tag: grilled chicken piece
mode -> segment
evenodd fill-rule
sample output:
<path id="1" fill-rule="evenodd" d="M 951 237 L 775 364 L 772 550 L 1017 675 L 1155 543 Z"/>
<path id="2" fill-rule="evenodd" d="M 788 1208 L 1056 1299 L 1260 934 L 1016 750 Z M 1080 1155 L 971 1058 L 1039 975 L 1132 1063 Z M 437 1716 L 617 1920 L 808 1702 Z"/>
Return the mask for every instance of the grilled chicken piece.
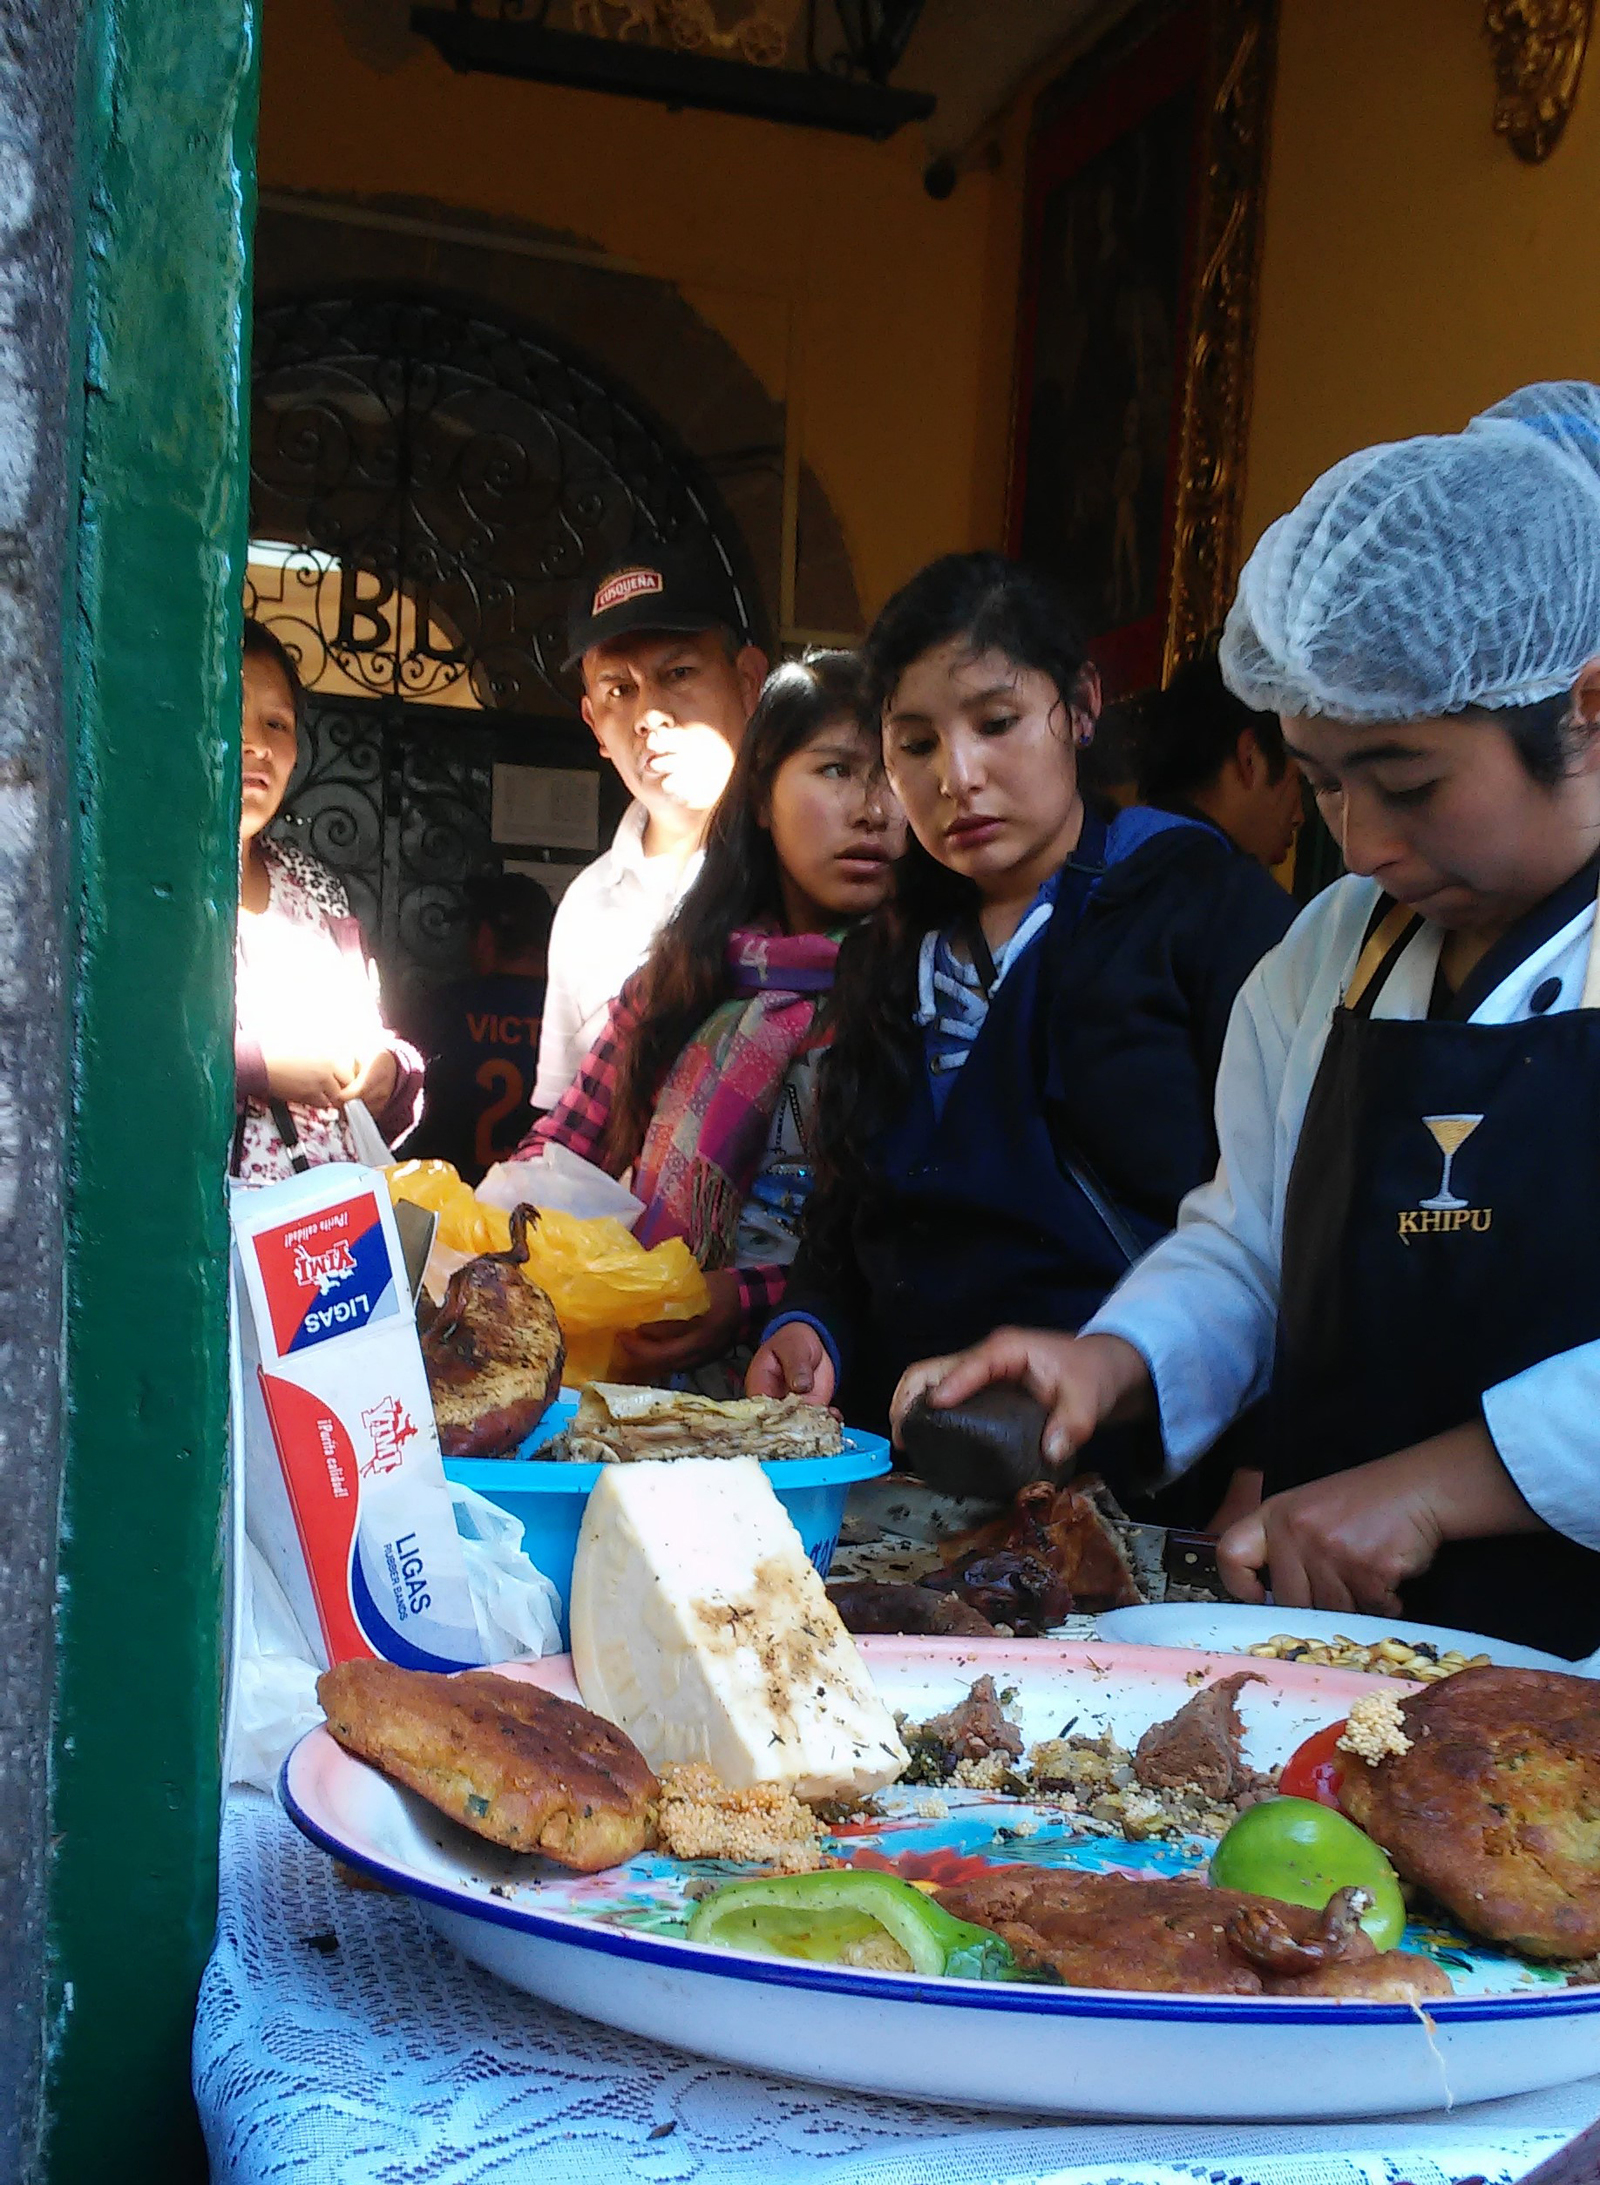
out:
<path id="1" fill-rule="evenodd" d="M 542 1419 L 559 1390 L 565 1354 L 561 1329 L 549 1297 L 519 1272 L 528 1257 L 527 1229 L 538 1217 L 535 1209 L 518 1205 L 511 1217 L 512 1244 L 508 1253 L 481 1255 L 453 1273 L 438 1311 L 420 1334 L 442 1451 L 448 1458 L 509 1456 Z"/>

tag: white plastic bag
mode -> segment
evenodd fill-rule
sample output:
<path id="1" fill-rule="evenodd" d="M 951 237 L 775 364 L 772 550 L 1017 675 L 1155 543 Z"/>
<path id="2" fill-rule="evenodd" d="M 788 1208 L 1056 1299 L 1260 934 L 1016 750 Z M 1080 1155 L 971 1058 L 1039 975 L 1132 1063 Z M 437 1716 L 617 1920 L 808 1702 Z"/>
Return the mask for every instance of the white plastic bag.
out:
<path id="1" fill-rule="evenodd" d="M 317 1659 L 283 1591 L 253 1541 L 244 1542 L 238 1647 L 234 1663 L 229 1739 L 230 1779 L 271 1793 L 287 1751 L 323 1717 L 316 1698 Z M 560 1652 L 557 1589 L 522 1554 L 522 1522 L 471 1490 L 451 1482 L 450 1492 L 476 1618 L 490 1663 Z"/>
<path id="2" fill-rule="evenodd" d="M 451 1495 L 476 1614 L 488 1662 L 560 1652 L 560 1599 L 554 1584 L 535 1568 L 522 1549 L 524 1530 L 522 1521 L 474 1491 L 452 1482 Z"/>
<path id="3" fill-rule="evenodd" d="M 254 1542 L 244 1541 L 239 1645 L 234 1664 L 228 1771 L 233 1781 L 271 1792 L 283 1760 L 296 1741 L 323 1718 L 316 1696 L 318 1669 L 286 1595 Z"/>
<path id="4" fill-rule="evenodd" d="M 393 1163 L 394 1154 L 379 1130 L 369 1110 L 363 1101 L 354 1099 L 345 1104 L 344 1116 L 355 1150 L 357 1160 L 365 1166 L 381 1169 Z"/>
<path id="5" fill-rule="evenodd" d="M 495 1164 L 486 1174 L 474 1194 L 479 1200 L 509 1213 L 520 1203 L 561 1211 L 585 1219 L 613 1217 L 631 1229 L 644 1210 L 643 1203 L 602 1169 L 559 1145 L 545 1144 L 537 1160 Z"/>

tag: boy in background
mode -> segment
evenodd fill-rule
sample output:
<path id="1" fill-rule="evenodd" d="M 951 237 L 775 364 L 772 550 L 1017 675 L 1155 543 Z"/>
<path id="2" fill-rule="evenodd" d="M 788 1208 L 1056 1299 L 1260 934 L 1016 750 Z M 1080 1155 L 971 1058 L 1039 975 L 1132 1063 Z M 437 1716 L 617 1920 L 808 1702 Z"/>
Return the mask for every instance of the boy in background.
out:
<path id="1" fill-rule="evenodd" d="M 1249 709 L 1223 685 L 1214 639 L 1176 673 L 1166 688 L 1143 701 L 1136 712 L 1139 801 L 1154 807 L 1205 820 L 1225 834 L 1240 851 L 1270 869 L 1283 865 L 1304 819 L 1300 774 L 1288 761 L 1278 717 Z"/>

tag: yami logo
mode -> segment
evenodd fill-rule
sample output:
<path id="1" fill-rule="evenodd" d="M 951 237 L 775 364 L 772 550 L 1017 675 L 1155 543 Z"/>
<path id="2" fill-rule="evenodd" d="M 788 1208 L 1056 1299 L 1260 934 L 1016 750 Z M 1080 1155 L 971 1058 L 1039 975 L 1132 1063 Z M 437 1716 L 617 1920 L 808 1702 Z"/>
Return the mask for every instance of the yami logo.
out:
<path id="1" fill-rule="evenodd" d="M 274 1349 L 279 1357 L 366 1327 L 373 1318 L 398 1315 L 403 1293 L 396 1281 L 387 1232 L 377 1197 L 368 1189 L 285 1225 L 257 1230 L 250 1242 L 260 1283 L 256 1310 L 265 1305 Z"/>
<path id="2" fill-rule="evenodd" d="M 292 1267 L 293 1280 L 302 1291 L 314 1289 L 324 1298 L 347 1277 L 356 1272 L 356 1265 L 350 1243 L 340 1241 L 321 1251 L 312 1251 L 302 1244 L 295 1245 Z"/>
<path id="3" fill-rule="evenodd" d="M 1398 1236 L 1405 1243 L 1422 1236 L 1488 1232 L 1492 1224 L 1493 1208 L 1475 1207 L 1453 1190 L 1452 1181 L 1455 1158 L 1484 1120 L 1483 1114 L 1433 1114 L 1420 1118 L 1441 1156 L 1442 1169 L 1438 1191 L 1420 1200 L 1416 1208 L 1398 1210 Z"/>
<path id="4" fill-rule="evenodd" d="M 391 1396 L 361 1414 L 362 1424 L 371 1443 L 371 1454 L 360 1466 L 361 1477 L 391 1473 L 403 1466 L 405 1444 L 417 1436 L 418 1428 L 398 1398 Z"/>

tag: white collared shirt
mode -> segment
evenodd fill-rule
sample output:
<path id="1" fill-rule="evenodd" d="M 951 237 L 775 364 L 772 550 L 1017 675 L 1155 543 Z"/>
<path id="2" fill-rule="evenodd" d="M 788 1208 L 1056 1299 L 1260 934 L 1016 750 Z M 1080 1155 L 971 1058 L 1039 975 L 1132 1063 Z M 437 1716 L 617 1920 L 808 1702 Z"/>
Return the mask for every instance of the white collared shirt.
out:
<path id="1" fill-rule="evenodd" d="M 609 1005 L 644 959 L 655 936 L 699 872 L 702 854 L 697 850 L 685 861 L 669 854 L 647 858 L 642 844 L 648 815 L 643 803 L 633 802 L 618 825 L 611 847 L 573 879 L 556 910 L 548 952 L 548 977 L 533 1106 L 541 1110 L 553 1108 L 572 1081 L 604 1023 Z"/>
<path id="2" fill-rule="evenodd" d="M 1230 1020 L 1215 1093 L 1220 1159 L 1216 1177 L 1184 1199 L 1176 1229 L 1137 1264 L 1081 1332 L 1117 1334 L 1141 1352 L 1155 1384 L 1170 1475 L 1182 1473 L 1269 1384 L 1276 1330 L 1285 1197 L 1303 1119 L 1334 1011 L 1353 971 L 1379 891 L 1373 881 L 1348 876 L 1316 898 L 1242 986 Z M 1502 1460 L 1528 1502 L 1553 1529 L 1600 1550 L 1600 1341 L 1556 1354 L 1484 1392 L 1483 1415 Z M 1503 1024 L 1530 1018 L 1532 993 L 1552 977 L 1562 988 L 1549 1014 L 1575 1008 L 1581 1001 L 1595 911 L 1591 904 L 1513 969 L 1472 1014 L 1472 1023 Z M 1417 1020 L 1427 1015 L 1443 933 L 1426 924 L 1412 939 L 1374 1003 L 1373 1016 Z"/>

